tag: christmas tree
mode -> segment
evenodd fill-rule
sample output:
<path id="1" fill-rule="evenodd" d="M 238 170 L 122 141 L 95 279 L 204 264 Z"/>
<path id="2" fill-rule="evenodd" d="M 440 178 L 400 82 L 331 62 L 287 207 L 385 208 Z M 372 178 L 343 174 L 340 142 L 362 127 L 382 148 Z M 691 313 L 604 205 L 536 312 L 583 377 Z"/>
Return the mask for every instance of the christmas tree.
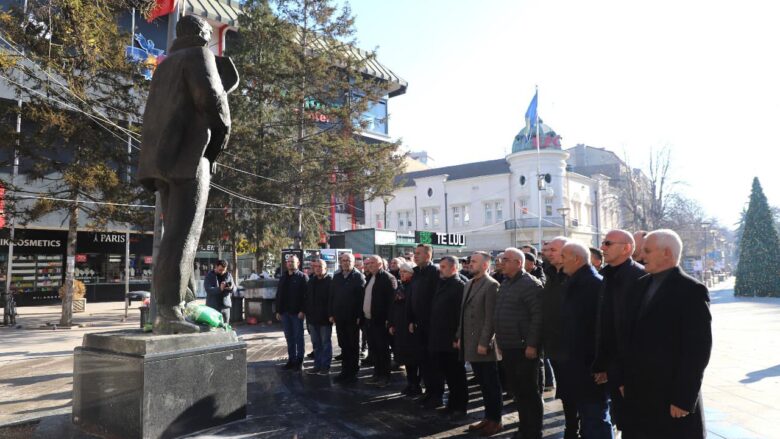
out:
<path id="1" fill-rule="evenodd" d="M 774 225 L 772 214 L 758 179 L 754 177 L 748 210 L 745 216 L 742 238 L 740 244 L 740 257 L 736 273 L 735 296 L 767 296 L 780 297 L 780 239 Z"/>

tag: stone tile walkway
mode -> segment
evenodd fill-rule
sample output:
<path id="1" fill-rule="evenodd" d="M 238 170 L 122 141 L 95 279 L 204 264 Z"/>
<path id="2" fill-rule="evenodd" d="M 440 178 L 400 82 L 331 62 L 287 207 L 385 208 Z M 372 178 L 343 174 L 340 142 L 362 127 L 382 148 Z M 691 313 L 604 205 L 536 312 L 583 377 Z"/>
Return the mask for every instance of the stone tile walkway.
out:
<path id="1" fill-rule="evenodd" d="M 351 387 L 333 386 L 329 378 L 281 371 L 278 367 L 286 358 L 284 338 L 278 326 L 237 326 L 237 332 L 248 343 L 248 419 L 192 435 L 197 438 L 335 437 L 461 437 L 466 423 L 481 417 L 478 390 L 471 388 L 470 420 L 451 422 L 432 411 L 422 411 L 398 393 L 404 378 L 397 372 L 392 386 L 379 390 L 361 383 Z M 780 316 L 780 299 L 733 298 L 732 283 L 726 282 L 712 291 L 715 347 L 705 378 L 703 390 L 710 437 L 734 439 L 753 438 L 780 438 Z M 0 329 L 0 438 L 92 438 L 72 427 L 69 416 L 72 385 L 72 351 L 86 332 L 136 327 L 140 315 L 134 305 L 124 322 L 123 303 L 88 304 L 88 314 L 76 316 L 85 327 L 72 329 Z M 36 328 L 58 319 L 58 307 L 21 308 L 19 322 L 27 328 Z M 561 438 L 563 418 L 559 402 L 546 395 L 545 438 Z M 517 421 L 512 408 L 506 406 L 504 420 L 507 430 L 497 437 L 509 437 Z M 370 369 L 360 372 L 363 379 L 370 375 Z"/>

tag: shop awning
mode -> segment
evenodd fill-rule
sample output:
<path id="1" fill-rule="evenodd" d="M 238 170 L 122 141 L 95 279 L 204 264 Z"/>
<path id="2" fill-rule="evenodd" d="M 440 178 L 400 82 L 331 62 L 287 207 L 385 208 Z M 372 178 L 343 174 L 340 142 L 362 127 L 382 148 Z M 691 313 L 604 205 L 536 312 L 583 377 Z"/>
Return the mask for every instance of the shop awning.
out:
<path id="1" fill-rule="evenodd" d="M 185 14 L 197 15 L 235 27 L 238 25 L 238 17 L 241 13 L 239 2 L 234 0 L 185 0 Z"/>

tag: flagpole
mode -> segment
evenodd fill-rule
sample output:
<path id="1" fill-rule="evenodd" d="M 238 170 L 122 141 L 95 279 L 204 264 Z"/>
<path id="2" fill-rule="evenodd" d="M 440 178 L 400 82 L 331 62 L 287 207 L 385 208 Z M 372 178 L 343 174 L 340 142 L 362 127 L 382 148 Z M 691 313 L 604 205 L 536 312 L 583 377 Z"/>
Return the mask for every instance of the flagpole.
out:
<path id="1" fill-rule="evenodd" d="M 536 119 L 535 123 L 536 125 L 537 172 L 538 203 L 538 231 L 539 239 L 538 248 L 541 252 L 543 239 L 542 236 L 542 178 L 540 162 L 540 136 L 538 102 L 538 84 L 535 88 L 535 94 L 537 101 L 537 105 L 535 113 Z"/>

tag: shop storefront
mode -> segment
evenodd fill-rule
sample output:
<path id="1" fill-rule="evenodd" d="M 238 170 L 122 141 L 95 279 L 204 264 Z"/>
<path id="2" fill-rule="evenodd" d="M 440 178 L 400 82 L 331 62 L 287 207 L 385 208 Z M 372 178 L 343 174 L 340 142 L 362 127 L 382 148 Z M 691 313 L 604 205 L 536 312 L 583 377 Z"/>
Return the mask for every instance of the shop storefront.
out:
<path id="1" fill-rule="evenodd" d="M 14 248 L 11 289 L 16 295 L 16 301 L 21 306 L 55 302 L 59 300 L 58 291 L 64 281 L 66 266 L 67 232 L 60 230 L 17 229 Z M 85 283 L 88 301 L 103 301 L 124 300 L 126 237 L 125 233 L 101 232 L 78 232 L 74 268 L 75 278 Z M 149 290 L 151 277 L 152 234 L 130 234 L 130 291 Z M 0 290 L 4 290 L 8 268 L 8 230 L 0 230 Z"/>

